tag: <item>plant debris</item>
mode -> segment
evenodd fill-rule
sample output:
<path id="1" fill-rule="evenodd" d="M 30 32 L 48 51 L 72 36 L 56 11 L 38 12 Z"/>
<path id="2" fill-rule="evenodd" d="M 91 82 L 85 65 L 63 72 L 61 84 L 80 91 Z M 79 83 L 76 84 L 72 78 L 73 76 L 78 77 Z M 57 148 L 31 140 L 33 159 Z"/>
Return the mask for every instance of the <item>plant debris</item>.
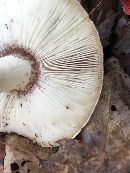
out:
<path id="1" fill-rule="evenodd" d="M 30 140 L 20 136 L 14 135 L 7 135 L 5 141 L 2 135 L 1 137 L 0 146 L 0 172 L 3 173 L 65 173 L 126 173 L 130 172 L 130 17 L 129 19 L 130 11 L 130 4 L 129 0 L 96 0 L 78 0 L 88 13 L 96 26 L 99 33 L 104 50 L 104 67 L 105 73 L 104 78 L 104 82 L 101 96 L 97 106 L 89 122 L 75 139 L 69 140 L 66 139 L 59 141 L 60 145 L 59 147 L 51 148 L 43 148 L 31 142 Z"/>

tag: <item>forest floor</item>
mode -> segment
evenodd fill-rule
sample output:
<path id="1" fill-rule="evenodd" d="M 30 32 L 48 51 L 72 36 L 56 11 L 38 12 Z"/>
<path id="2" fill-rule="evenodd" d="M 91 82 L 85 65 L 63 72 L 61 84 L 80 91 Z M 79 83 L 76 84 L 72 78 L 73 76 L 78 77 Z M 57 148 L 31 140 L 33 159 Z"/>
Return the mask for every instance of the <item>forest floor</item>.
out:
<path id="1" fill-rule="evenodd" d="M 104 82 L 101 97 L 90 121 L 75 139 L 71 140 L 62 140 L 60 147 L 52 148 L 43 148 L 34 144 L 29 140 L 15 135 L 9 136 L 3 139 L 3 135 L 1 135 L 0 146 L 0 162 L 1 168 L 0 173 L 3 173 L 3 164 L 4 166 L 4 173 L 8 173 L 9 166 L 13 173 L 86 173 L 130 173 L 130 16 L 123 11 L 123 4 L 118 0 L 79 0 L 81 4 L 88 13 L 90 17 L 93 21 L 99 33 L 104 51 Z M 13 141 L 19 141 L 16 143 Z"/>

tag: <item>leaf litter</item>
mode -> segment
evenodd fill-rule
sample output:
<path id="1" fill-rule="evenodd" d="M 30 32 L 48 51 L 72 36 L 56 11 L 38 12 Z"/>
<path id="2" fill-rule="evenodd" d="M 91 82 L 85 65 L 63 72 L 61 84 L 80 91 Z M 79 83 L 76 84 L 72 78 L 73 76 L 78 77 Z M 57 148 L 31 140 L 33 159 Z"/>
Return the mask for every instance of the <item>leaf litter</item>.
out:
<path id="1" fill-rule="evenodd" d="M 75 139 L 70 140 L 64 139 L 60 141 L 60 146 L 53 148 L 43 148 L 33 143 L 28 139 L 14 134 L 5 136 L 1 133 L 0 140 L 0 172 L 3 173 L 74 173 L 130 173 L 130 32 L 129 1 L 109 0 L 78 0 L 88 13 L 96 26 L 99 33 L 104 50 L 104 79 L 102 92 L 97 106 L 89 122 Z"/>

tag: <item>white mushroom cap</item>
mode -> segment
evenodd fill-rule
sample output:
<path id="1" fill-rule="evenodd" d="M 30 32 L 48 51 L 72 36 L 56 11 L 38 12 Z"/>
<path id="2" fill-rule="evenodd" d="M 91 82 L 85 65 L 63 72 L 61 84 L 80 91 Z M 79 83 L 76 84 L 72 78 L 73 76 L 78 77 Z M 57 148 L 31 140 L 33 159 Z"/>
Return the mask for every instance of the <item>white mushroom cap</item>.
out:
<path id="1" fill-rule="evenodd" d="M 14 132 L 18 134 L 32 139 L 43 146 L 57 145 L 56 141 L 66 138 L 73 138 L 79 133 L 82 128 L 89 120 L 98 100 L 101 91 L 103 75 L 103 58 L 102 49 L 98 35 L 94 25 L 87 14 L 76 0 L 0 0 L 0 93 L 0 132 Z"/>

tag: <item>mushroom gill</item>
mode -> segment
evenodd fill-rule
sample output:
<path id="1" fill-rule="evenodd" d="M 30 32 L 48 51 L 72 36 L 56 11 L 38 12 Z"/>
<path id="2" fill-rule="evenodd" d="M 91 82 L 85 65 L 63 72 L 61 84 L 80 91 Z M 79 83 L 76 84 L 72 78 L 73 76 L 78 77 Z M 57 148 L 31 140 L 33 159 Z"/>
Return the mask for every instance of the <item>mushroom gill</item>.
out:
<path id="1" fill-rule="evenodd" d="M 29 138 L 43 146 L 53 146 L 58 145 L 56 141 L 66 138 L 74 138 L 88 121 L 98 101 L 101 90 L 103 77 L 103 55 L 99 37 L 94 25 L 88 15 L 76 0 L 48 0 L 11 0 L 1 0 L 0 3 L 0 84 L 0 132 L 14 132 L 18 134 Z"/>

